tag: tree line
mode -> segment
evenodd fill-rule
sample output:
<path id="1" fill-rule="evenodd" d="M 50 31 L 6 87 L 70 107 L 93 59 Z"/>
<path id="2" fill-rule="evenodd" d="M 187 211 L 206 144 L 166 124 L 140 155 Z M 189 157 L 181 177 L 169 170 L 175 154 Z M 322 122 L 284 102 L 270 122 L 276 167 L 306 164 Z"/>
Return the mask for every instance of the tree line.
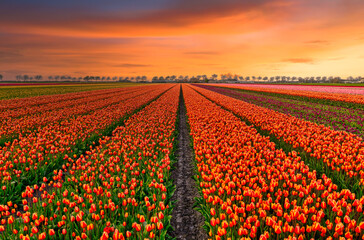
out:
<path id="1" fill-rule="evenodd" d="M 318 82 L 325 82 L 338 83 L 344 81 L 359 82 L 363 80 L 362 76 L 354 77 L 351 76 L 345 79 L 339 77 L 329 76 L 304 77 L 288 76 L 270 76 L 272 77 L 264 76 L 242 76 L 237 74 L 228 73 L 224 74 L 220 74 L 220 79 L 218 74 L 212 74 L 211 76 L 203 75 L 198 75 L 190 77 L 187 75 L 180 75 L 154 76 L 151 80 L 153 82 L 208 82 L 225 81 L 248 82 L 305 82 L 309 83 Z M 109 76 L 97 76 L 89 75 L 81 77 L 76 77 L 68 75 L 57 75 L 45 77 L 41 75 L 33 75 L 35 76 L 24 74 L 26 75 L 16 75 L 16 81 L 27 82 L 53 81 L 66 82 L 148 82 L 149 80 L 146 76 L 127 77 Z M 3 75 L 0 74 L 0 81 L 4 79 Z"/>

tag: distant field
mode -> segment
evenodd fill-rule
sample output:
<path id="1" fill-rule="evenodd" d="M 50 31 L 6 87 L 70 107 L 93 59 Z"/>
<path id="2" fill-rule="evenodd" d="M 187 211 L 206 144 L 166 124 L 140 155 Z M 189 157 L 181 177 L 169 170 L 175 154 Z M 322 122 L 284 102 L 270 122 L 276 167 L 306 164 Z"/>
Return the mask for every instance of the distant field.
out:
<path id="1" fill-rule="evenodd" d="M 265 91 L 266 90 L 273 89 L 283 91 L 302 91 L 319 92 L 332 93 L 343 94 L 347 94 L 364 95 L 364 90 L 363 86 L 343 85 L 298 85 L 288 84 L 290 85 L 284 84 L 225 84 L 225 86 L 230 87 L 240 87 L 252 89 Z"/>
<path id="2" fill-rule="evenodd" d="M 142 85 L 138 83 L 122 83 L 88 84 L 72 84 L 68 83 L 54 84 L 45 83 L 47 84 L 40 84 L 36 83 L 32 84 L 22 84 L 6 83 L 2 83 L 0 86 L 0 100 L 3 99 L 21 98 L 37 96 L 45 95 L 62 94 L 76 92 L 104 89 L 115 88 L 128 87 Z"/>
<path id="3" fill-rule="evenodd" d="M 297 85 L 314 86 L 333 86 L 350 87 L 364 87 L 364 83 L 275 83 L 273 82 L 268 84 L 277 85 Z M 255 84 L 266 85 L 266 83 L 253 83 Z"/>

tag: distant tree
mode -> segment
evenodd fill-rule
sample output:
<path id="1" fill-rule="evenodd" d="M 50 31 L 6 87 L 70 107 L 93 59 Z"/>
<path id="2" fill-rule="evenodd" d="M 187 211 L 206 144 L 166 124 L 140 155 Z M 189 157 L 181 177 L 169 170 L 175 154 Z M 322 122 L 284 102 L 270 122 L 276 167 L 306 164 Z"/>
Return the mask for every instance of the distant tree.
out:
<path id="1" fill-rule="evenodd" d="M 42 75 L 37 75 L 34 77 L 36 81 L 41 81 L 43 79 Z"/>
<path id="2" fill-rule="evenodd" d="M 220 74 L 220 76 L 221 80 L 225 80 L 226 78 L 226 74 Z"/>
<path id="3" fill-rule="evenodd" d="M 48 80 L 51 81 L 53 80 L 53 76 L 48 76 Z"/>
<path id="4" fill-rule="evenodd" d="M 30 79 L 28 75 L 23 75 L 23 79 L 24 81 L 28 81 Z"/>
<path id="5" fill-rule="evenodd" d="M 1 75 L 0 73 L 0 81 L 2 81 L 3 77 L 2 73 Z"/>
<path id="6" fill-rule="evenodd" d="M 142 76 L 141 80 L 142 78 L 142 81 L 147 81 L 147 77 L 146 76 Z"/>
<path id="7" fill-rule="evenodd" d="M 217 74 L 213 74 L 212 76 L 213 80 L 217 80 L 218 75 Z"/>
<path id="8" fill-rule="evenodd" d="M 23 78 L 23 76 L 21 75 L 16 75 L 16 79 L 17 81 L 21 81 Z"/>
<path id="9" fill-rule="evenodd" d="M 199 82 L 198 81 L 198 79 L 194 76 L 193 75 L 190 79 L 190 82 L 195 83 Z"/>
<path id="10" fill-rule="evenodd" d="M 339 77 L 334 77 L 331 82 L 334 83 L 340 83 L 341 82 L 341 78 Z"/>
<path id="11" fill-rule="evenodd" d="M 226 76 L 227 81 L 228 80 L 232 80 L 234 76 L 233 75 L 232 73 L 227 73 Z"/>

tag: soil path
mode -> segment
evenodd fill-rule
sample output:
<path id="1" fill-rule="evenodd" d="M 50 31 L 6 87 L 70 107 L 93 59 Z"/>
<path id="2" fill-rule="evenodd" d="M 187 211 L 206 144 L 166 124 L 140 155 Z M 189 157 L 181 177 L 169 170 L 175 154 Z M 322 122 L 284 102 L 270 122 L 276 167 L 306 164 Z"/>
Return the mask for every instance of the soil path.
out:
<path id="1" fill-rule="evenodd" d="M 170 234 L 178 240 L 203 240 L 208 239 L 206 232 L 202 227 L 204 223 L 204 219 L 200 212 L 193 209 L 194 202 L 195 202 L 194 198 L 199 196 L 196 185 L 196 183 L 192 177 L 194 174 L 194 165 L 193 150 L 190 144 L 190 139 L 189 130 L 187 126 L 186 107 L 184 102 L 182 89 L 181 87 L 179 118 L 179 131 L 177 155 L 178 162 L 175 164 L 175 168 L 172 174 L 173 179 L 176 186 L 176 190 L 172 198 L 172 201 L 176 201 L 172 216 L 171 223 L 174 229 L 174 231 Z"/>

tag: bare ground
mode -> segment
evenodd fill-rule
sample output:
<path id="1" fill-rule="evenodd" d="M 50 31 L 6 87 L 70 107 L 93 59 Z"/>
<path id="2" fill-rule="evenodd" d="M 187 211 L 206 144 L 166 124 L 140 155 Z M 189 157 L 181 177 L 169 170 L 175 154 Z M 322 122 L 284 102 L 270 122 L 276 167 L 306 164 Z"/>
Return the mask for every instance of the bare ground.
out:
<path id="1" fill-rule="evenodd" d="M 174 230 L 170 235 L 178 240 L 203 240 L 208 239 L 207 233 L 202 227 L 204 223 L 204 219 L 200 212 L 193 209 L 195 201 L 194 198 L 199 196 L 197 189 L 196 183 L 192 177 L 194 174 L 194 165 L 193 150 L 190 145 L 190 139 L 189 130 L 187 124 L 186 109 L 183 97 L 182 89 L 181 88 L 179 118 L 179 131 L 177 157 L 178 162 L 175 164 L 175 168 L 172 173 L 172 177 L 176 186 L 176 190 L 172 198 L 172 201 L 176 201 L 172 216 L 171 223 Z"/>

